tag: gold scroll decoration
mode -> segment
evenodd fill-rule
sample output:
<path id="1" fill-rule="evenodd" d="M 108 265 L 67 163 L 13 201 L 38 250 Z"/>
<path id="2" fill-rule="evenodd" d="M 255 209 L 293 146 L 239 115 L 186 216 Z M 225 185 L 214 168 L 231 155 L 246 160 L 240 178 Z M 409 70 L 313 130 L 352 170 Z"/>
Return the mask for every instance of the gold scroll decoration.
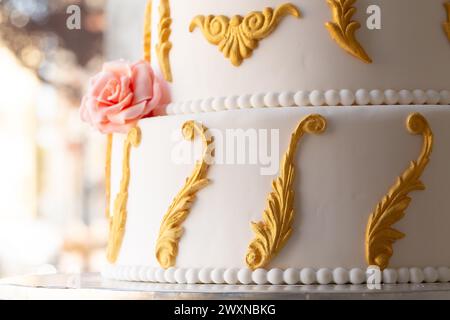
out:
<path id="1" fill-rule="evenodd" d="M 183 125 L 182 130 L 183 135 L 186 140 L 193 141 L 197 135 L 201 138 L 203 145 L 203 154 L 201 160 L 198 160 L 192 173 L 185 183 L 183 187 L 173 201 L 164 217 L 160 227 L 160 230 L 156 245 L 156 257 L 161 267 L 166 269 L 175 266 L 179 248 L 179 243 L 184 231 L 182 225 L 189 215 L 191 207 L 196 199 L 197 193 L 211 182 L 207 179 L 207 175 L 209 167 L 209 157 L 212 157 L 212 151 L 213 141 L 207 132 L 207 128 L 196 122 L 192 121 L 188 121 Z"/>
<path id="2" fill-rule="evenodd" d="M 251 226 L 255 236 L 249 245 L 246 257 L 246 263 L 249 268 L 253 270 L 260 268 L 265 268 L 271 261 L 282 249 L 285 245 L 293 232 L 292 226 L 295 214 L 294 209 L 294 182 L 296 173 L 295 164 L 295 156 L 298 144 L 302 137 L 306 134 L 320 134 L 326 131 L 327 124 L 326 119 L 320 115 L 309 115 L 301 121 L 295 131 L 292 135 L 289 147 L 283 159 L 281 164 L 279 177 L 272 184 L 272 191 L 268 197 L 267 202 L 267 206 L 263 214 L 263 220 L 257 223 L 253 222 Z"/>
<path id="3" fill-rule="evenodd" d="M 173 81 L 171 68 L 170 61 L 170 52 L 172 48 L 172 43 L 170 42 L 172 18 L 171 17 L 170 5 L 169 0 L 161 0 L 159 7 L 160 19 L 158 27 L 159 37 L 159 42 L 156 47 L 157 56 L 161 70 L 166 81 L 171 82 Z"/>
<path id="4" fill-rule="evenodd" d="M 300 19 L 301 14 L 300 10 L 292 4 L 289 3 L 278 6 L 275 10 L 271 8 L 266 8 L 261 12 L 251 12 L 246 16 L 234 15 L 231 19 L 223 15 L 215 16 L 211 15 L 207 16 L 200 15 L 194 18 L 190 26 L 190 32 L 192 32 L 198 27 L 201 29 L 205 37 L 211 44 L 216 45 L 226 58 L 231 60 L 231 63 L 235 66 L 240 66 L 245 59 L 249 58 L 258 46 L 259 42 L 269 36 L 276 28 L 284 16 L 291 15 Z"/>
<path id="5" fill-rule="evenodd" d="M 120 189 L 115 199 L 113 212 L 113 216 L 110 220 L 110 229 L 107 252 L 107 258 L 110 263 L 115 263 L 119 255 L 125 231 L 127 216 L 128 189 L 130 181 L 130 163 L 131 147 L 138 147 L 141 141 L 141 131 L 139 127 L 136 127 L 131 129 L 124 143 L 123 154 L 122 175 L 122 179 L 120 185 Z"/>
<path id="6" fill-rule="evenodd" d="M 108 133 L 107 138 L 106 154 L 105 175 L 105 184 L 106 206 L 105 215 L 108 220 L 110 219 L 110 212 L 111 190 L 111 165 L 113 137 L 113 135 Z"/>
<path id="7" fill-rule="evenodd" d="M 418 113 L 414 113 L 408 117 L 407 124 L 407 128 L 411 134 L 423 136 L 423 145 L 421 153 L 417 161 L 412 161 L 409 167 L 397 180 L 386 195 L 377 206 L 374 212 L 370 215 L 366 230 L 365 242 L 366 252 L 366 261 L 368 265 L 374 265 L 383 270 L 389 266 L 389 261 L 393 254 L 393 244 L 397 241 L 405 237 L 405 234 L 391 227 L 405 216 L 405 212 L 412 200 L 408 193 L 415 191 L 425 190 L 425 185 L 421 182 L 421 177 L 430 160 L 433 146 L 433 133 L 427 121 L 424 116 Z"/>
<path id="8" fill-rule="evenodd" d="M 152 28 L 151 26 L 152 22 L 152 0 L 148 0 L 145 11 L 144 28 L 144 60 L 150 63 L 151 61 L 151 54 Z"/>
<path id="9" fill-rule="evenodd" d="M 449 41 L 450 41 L 450 1 L 448 1 L 448 2 L 444 4 L 447 14 L 447 20 L 448 21 L 444 22 L 444 30 L 446 34 Z"/>
<path id="10" fill-rule="evenodd" d="M 332 11 L 333 22 L 326 22 L 326 26 L 333 40 L 337 42 L 337 44 L 347 52 L 357 58 L 367 63 L 372 63 L 372 59 L 368 55 L 356 38 L 355 32 L 361 27 L 359 22 L 351 20 L 357 9 L 353 6 L 357 0 L 326 0 Z"/>

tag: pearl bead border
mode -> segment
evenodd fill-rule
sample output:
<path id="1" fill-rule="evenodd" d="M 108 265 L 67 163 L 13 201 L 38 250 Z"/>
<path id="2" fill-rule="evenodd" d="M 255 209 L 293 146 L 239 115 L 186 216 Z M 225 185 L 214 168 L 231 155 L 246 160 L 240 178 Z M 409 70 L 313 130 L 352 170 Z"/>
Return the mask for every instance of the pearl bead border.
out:
<path id="1" fill-rule="evenodd" d="M 204 99 L 192 101 L 172 103 L 166 106 L 165 111 L 167 115 L 187 114 L 242 109 L 250 109 L 284 107 L 333 106 L 349 106 L 356 105 L 360 106 L 379 105 L 450 105 L 450 90 L 444 90 L 440 91 L 432 90 L 372 90 L 360 89 L 355 91 L 349 90 L 332 90 L 322 91 L 318 90 L 308 91 L 289 92 L 275 93 L 276 92 Z"/>
<path id="2" fill-rule="evenodd" d="M 160 268 L 106 265 L 102 271 L 102 276 L 108 279 L 124 281 L 181 284 L 193 284 L 264 285 L 325 285 L 334 284 L 341 285 L 348 284 L 359 285 L 367 282 L 371 273 L 371 266 L 366 270 L 358 268 L 349 269 L 341 268 L 322 268 L 318 269 L 308 268 L 299 269 L 291 268 L 285 270 L 277 269 L 258 269 L 254 271 L 243 268 L 205 268 L 199 269 L 177 268 L 170 268 L 166 270 Z M 413 267 L 411 268 L 385 269 L 381 274 L 380 283 L 389 284 L 404 284 L 408 283 L 417 284 L 423 283 L 450 282 L 450 267 L 429 267 L 421 268 Z"/>

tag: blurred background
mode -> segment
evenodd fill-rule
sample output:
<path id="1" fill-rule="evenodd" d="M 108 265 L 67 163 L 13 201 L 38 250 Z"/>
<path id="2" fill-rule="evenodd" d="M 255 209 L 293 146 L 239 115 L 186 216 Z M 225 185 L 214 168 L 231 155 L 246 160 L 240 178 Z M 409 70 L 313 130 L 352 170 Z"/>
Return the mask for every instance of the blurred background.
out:
<path id="1" fill-rule="evenodd" d="M 101 68 L 108 47 L 105 34 L 107 19 L 108 0 L 0 0 L 0 216 L 0 277 L 4 277 L 34 273 L 98 271 L 103 263 L 108 230 L 104 215 L 104 173 L 105 137 L 92 130 L 80 121 L 78 109 L 82 95 L 89 78 Z"/>

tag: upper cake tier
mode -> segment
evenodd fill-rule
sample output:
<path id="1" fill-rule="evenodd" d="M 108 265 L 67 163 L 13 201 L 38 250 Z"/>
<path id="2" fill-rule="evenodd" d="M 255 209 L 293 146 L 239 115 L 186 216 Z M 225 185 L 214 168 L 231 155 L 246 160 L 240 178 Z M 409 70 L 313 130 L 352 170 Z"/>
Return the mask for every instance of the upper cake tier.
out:
<path id="1" fill-rule="evenodd" d="M 321 90 L 319 91 L 348 89 L 355 92 L 359 89 L 400 90 L 432 90 L 439 92 L 450 88 L 450 35 L 444 24 L 448 20 L 445 0 L 223 0 L 154 0 L 152 7 L 152 65 L 169 79 L 173 103 L 203 99 L 258 94 Z"/>

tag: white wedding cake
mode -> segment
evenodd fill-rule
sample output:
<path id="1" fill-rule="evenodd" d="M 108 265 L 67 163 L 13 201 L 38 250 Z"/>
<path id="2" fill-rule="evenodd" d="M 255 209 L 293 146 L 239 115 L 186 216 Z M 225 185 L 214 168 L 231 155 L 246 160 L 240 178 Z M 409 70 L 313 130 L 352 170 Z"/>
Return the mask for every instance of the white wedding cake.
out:
<path id="1" fill-rule="evenodd" d="M 108 217 L 110 221 L 108 264 L 103 273 L 105 277 L 120 280 L 175 283 L 258 284 L 362 284 L 375 275 L 378 282 L 393 283 L 450 282 L 450 87 L 450 0 L 155 0 L 147 5 L 145 60 L 132 65 L 122 61 L 110 63 L 92 81 L 82 106 L 82 118 L 108 135 L 107 179 Z"/>

